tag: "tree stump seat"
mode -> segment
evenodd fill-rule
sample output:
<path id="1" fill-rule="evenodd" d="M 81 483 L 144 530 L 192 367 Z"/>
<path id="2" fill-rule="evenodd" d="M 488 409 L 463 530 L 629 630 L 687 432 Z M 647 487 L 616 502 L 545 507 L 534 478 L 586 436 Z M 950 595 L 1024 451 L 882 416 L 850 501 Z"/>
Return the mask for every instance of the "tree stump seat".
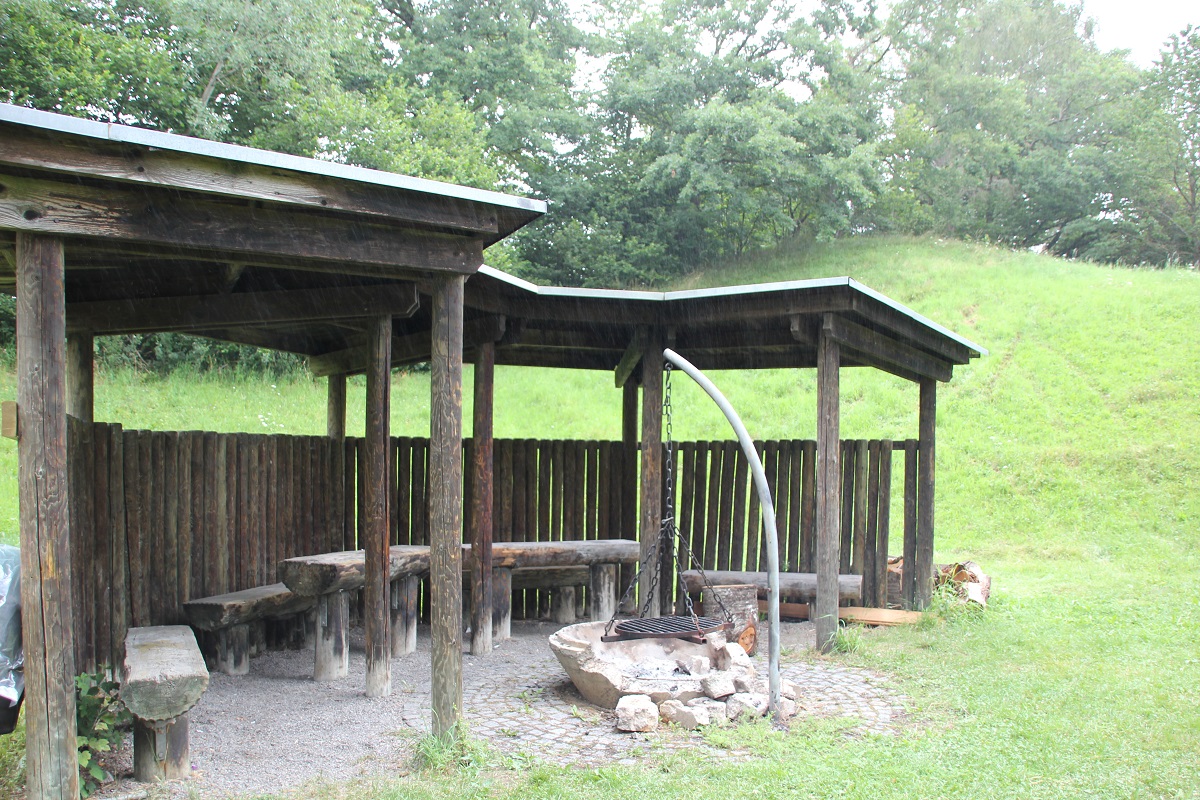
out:
<path id="1" fill-rule="evenodd" d="M 155 626 L 129 629 L 125 639 L 125 655 L 121 671 L 120 697 L 134 718 L 134 775 L 136 780 L 144 782 L 185 778 L 190 775 L 188 713 L 199 700 L 209 683 L 209 674 L 192 630 L 186 626 Z"/>
<path id="2" fill-rule="evenodd" d="M 265 620 L 281 620 L 304 614 L 314 608 L 317 601 L 315 597 L 295 594 L 283 582 L 235 592 L 187 601 L 183 606 L 189 622 L 193 628 L 214 633 L 216 637 L 214 668 L 227 675 L 243 675 L 248 673 L 251 650 L 250 624 Z"/>

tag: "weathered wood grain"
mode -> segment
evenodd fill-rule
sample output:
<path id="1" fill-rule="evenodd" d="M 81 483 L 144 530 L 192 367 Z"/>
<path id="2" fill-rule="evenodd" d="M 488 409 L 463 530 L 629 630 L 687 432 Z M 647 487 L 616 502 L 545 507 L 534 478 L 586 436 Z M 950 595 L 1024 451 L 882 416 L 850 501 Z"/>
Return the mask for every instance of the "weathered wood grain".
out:
<path id="1" fill-rule="evenodd" d="M 389 546 L 389 482 L 391 359 L 392 320 L 390 316 L 381 316 L 372 321 L 369 336 L 371 358 L 367 372 L 365 437 L 366 455 L 363 479 L 365 486 L 365 542 L 364 626 L 366 654 L 366 693 L 368 697 L 382 697 L 391 693 L 390 659 L 391 655 L 390 616 L 390 583 L 388 574 Z"/>
<path id="2" fill-rule="evenodd" d="M 823 326 L 818 337 L 817 506 L 817 592 L 814 605 L 817 647 L 824 653 L 832 648 L 837 626 L 837 610 L 839 591 L 838 563 L 841 526 L 839 411 L 840 389 L 840 356 L 837 343 L 828 334 L 827 326 Z M 831 315 L 826 315 L 826 323 L 830 322 Z"/>
<path id="3" fill-rule="evenodd" d="M 19 519 L 23 579 L 21 583 L 23 628 L 39 634 L 25 636 L 26 724 L 27 792 L 33 797 L 75 800 L 79 790 L 75 732 L 74 645 L 67 461 L 64 262 L 62 241 L 55 237 L 17 233 L 16 246 L 17 312 L 17 400 L 19 417 L 18 464 Z"/>
<path id="4" fill-rule="evenodd" d="M 686 570 L 682 575 L 682 581 L 690 593 L 703 591 L 705 579 L 714 586 L 750 584 L 759 587 L 760 597 L 765 598 L 767 589 L 767 572 L 715 570 L 707 571 L 702 575 L 698 570 Z M 780 573 L 780 597 L 790 599 L 812 599 L 818 596 L 818 575 L 813 573 Z M 845 601 L 861 599 L 862 593 L 862 575 L 838 575 L 836 585 L 837 599 Z"/>
<path id="5" fill-rule="evenodd" d="M 431 706 L 433 734 L 443 738 L 455 736 L 463 710 L 462 657 L 462 591 L 461 548 L 463 527 L 462 514 L 462 365 L 464 281 L 462 277 L 437 278 L 433 289 L 430 430 L 430 506 L 432 666 Z"/>

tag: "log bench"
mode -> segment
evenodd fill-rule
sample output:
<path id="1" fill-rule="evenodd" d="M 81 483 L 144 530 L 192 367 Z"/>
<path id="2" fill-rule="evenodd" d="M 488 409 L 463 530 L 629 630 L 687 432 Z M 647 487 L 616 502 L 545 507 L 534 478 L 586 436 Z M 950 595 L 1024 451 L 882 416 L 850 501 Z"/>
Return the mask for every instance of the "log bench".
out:
<path id="1" fill-rule="evenodd" d="M 314 647 L 314 680 L 331 681 L 346 677 L 348 670 L 349 598 L 351 592 L 362 588 L 365 582 L 365 551 L 357 550 L 291 558 L 281 561 L 278 566 L 278 575 L 283 584 L 297 595 L 308 598 L 316 604 L 316 633 Z M 429 547 L 417 545 L 397 545 L 389 548 L 391 646 L 393 655 L 404 655 L 415 651 L 416 641 L 419 579 L 429 572 Z"/>
<path id="2" fill-rule="evenodd" d="M 214 666 L 216 670 L 228 675 L 243 675 L 249 672 L 250 642 L 250 624 L 257 621 L 284 619 L 308 612 L 316 605 L 316 598 L 294 593 L 283 582 L 215 596 L 190 600 L 184 603 L 184 609 L 190 625 L 196 629 L 215 633 L 217 642 Z"/>
<path id="3" fill-rule="evenodd" d="M 586 569 L 592 619 L 609 619 L 616 608 L 618 565 L 636 563 L 640 553 L 638 542 L 627 540 L 591 540 L 587 541 L 494 543 L 492 549 L 493 577 L 493 625 L 496 640 L 508 639 L 511 633 L 511 595 L 514 570 L 578 568 L 582 571 L 570 575 L 574 582 Z M 348 626 L 349 592 L 362 588 L 365 582 L 365 553 L 359 550 L 285 559 L 279 563 L 278 576 L 288 589 L 297 594 L 317 600 L 314 680 L 335 681 L 348 675 Z M 391 643 L 393 656 L 407 655 L 416 649 L 418 581 L 429 572 L 429 546 L 397 545 L 389 548 L 389 578 L 391 585 Z M 575 583 L 562 589 L 561 605 L 575 608 Z M 463 544 L 463 569 L 468 572 L 474 567 L 470 545 Z"/>
<path id="4" fill-rule="evenodd" d="M 816 573 L 780 572 L 780 599 L 798 602 L 808 602 L 815 599 L 817 587 Z M 717 570 L 705 570 L 703 574 L 711 586 L 750 584 L 758 588 L 760 598 L 765 598 L 768 586 L 768 574 L 763 572 Z M 838 602 L 860 600 L 862 593 L 862 575 L 843 574 L 838 576 Z M 682 582 L 690 594 L 701 593 L 704 588 L 704 580 L 698 570 L 687 570 L 681 573 Z"/>
<path id="5" fill-rule="evenodd" d="M 120 698 L 134 717 L 134 778 L 142 783 L 185 778 L 190 776 L 188 712 L 199 700 L 208 685 L 209 675 L 192 630 L 188 626 L 131 627 L 125 638 L 125 657 L 122 665 Z"/>

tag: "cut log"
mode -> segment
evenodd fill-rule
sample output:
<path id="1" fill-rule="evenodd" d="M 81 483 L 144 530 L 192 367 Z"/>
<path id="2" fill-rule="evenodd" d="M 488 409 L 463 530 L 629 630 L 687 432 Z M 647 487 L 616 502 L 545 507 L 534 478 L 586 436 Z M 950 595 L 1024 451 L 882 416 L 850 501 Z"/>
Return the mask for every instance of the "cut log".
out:
<path id="1" fill-rule="evenodd" d="M 633 540 L 611 539 L 605 540 L 538 542 L 497 542 L 493 544 L 493 568 L 563 567 L 574 566 L 589 566 L 593 564 L 635 564 L 640 556 L 640 545 Z M 468 564 L 473 560 L 467 548 L 464 552 L 464 564 Z"/>
<path id="2" fill-rule="evenodd" d="M 129 629 L 125 641 L 125 650 L 120 693 L 122 701 L 135 717 L 151 722 L 168 721 L 184 714 L 196 704 L 208 685 L 209 676 L 192 630 L 186 626 L 155 626 Z"/>
<path id="3" fill-rule="evenodd" d="M 758 588 L 760 598 L 765 598 L 767 589 L 767 572 L 727 571 L 717 570 L 705 571 L 702 576 L 698 570 L 687 570 L 680 574 L 688 592 L 703 592 L 705 576 L 709 584 L 714 586 L 744 584 L 752 584 Z M 812 573 L 788 573 L 780 573 L 780 599 L 807 600 L 815 598 L 817 589 L 817 576 Z M 838 601 L 855 600 L 861 599 L 862 583 L 862 575 L 838 575 Z"/>
<path id="4" fill-rule="evenodd" d="M 364 551 L 358 550 L 292 558 L 280 562 L 278 570 L 280 580 L 292 591 L 302 596 L 316 596 L 338 591 L 348 591 L 361 588 L 365 581 Z M 429 571 L 429 547 L 420 545 L 398 545 L 390 547 L 389 562 L 389 580 L 411 575 L 420 575 Z"/>

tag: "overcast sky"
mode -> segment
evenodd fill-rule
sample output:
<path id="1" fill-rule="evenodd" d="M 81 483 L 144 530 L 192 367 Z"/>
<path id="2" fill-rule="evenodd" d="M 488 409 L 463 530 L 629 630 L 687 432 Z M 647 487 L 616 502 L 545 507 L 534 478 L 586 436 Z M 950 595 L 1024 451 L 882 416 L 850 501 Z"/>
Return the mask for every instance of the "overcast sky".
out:
<path id="1" fill-rule="evenodd" d="M 1189 24 L 1200 26 L 1200 2 L 1196 0 L 1083 0 L 1085 13 L 1096 20 L 1096 41 L 1103 50 L 1126 49 L 1131 50 L 1131 59 L 1140 66 L 1147 67 L 1156 59 L 1165 40 L 1173 33 L 1179 32 Z"/>

